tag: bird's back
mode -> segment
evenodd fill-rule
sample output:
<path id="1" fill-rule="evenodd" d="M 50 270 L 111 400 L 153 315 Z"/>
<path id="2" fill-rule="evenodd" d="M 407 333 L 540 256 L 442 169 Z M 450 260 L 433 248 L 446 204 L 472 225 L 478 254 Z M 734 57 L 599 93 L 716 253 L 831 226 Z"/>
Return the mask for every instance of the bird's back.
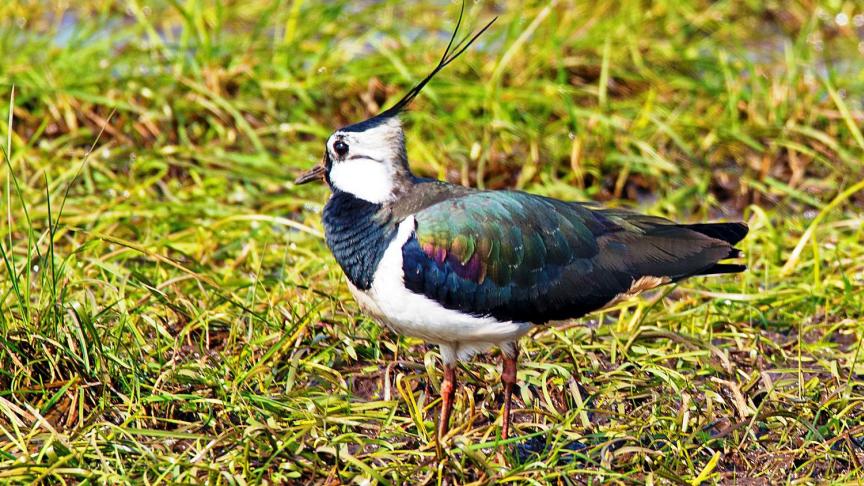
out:
<path id="1" fill-rule="evenodd" d="M 578 317 L 609 304 L 622 296 L 695 275 L 741 271 L 743 266 L 717 263 L 739 254 L 732 246 L 746 235 L 747 227 L 739 223 L 679 225 L 665 219 L 619 210 L 607 210 L 520 192 L 504 191 L 472 191 L 445 198 L 415 212 L 416 231 L 403 247 L 403 269 L 406 288 L 436 301 L 447 308 L 479 316 L 491 316 L 501 321 L 542 322 Z"/>

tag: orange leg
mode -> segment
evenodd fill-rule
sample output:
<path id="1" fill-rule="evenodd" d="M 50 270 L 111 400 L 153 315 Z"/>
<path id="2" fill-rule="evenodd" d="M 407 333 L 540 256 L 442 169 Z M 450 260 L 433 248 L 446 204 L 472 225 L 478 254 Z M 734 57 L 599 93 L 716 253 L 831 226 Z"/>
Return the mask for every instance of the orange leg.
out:
<path id="1" fill-rule="evenodd" d="M 449 421 L 452 410 L 455 393 L 455 384 L 456 374 L 454 365 L 445 364 L 443 371 L 443 380 L 441 385 L 442 405 L 438 429 L 438 437 L 439 443 L 449 430 Z"/>
<path id="2" fill-rule="evenodd" d="M 515 344 L 514 346 L 512 356 L 510 356 L 505 352 L 503 356 L 503 367 L 501 376 L 501 380 L 504 386 L 504 407 L 502 421 L 502 427 L 501 436 L 502 440 L 507 439 L 509 433 L 511 406 L 511 401 L 513 388 L 516 383 L 517 355 Z"/>

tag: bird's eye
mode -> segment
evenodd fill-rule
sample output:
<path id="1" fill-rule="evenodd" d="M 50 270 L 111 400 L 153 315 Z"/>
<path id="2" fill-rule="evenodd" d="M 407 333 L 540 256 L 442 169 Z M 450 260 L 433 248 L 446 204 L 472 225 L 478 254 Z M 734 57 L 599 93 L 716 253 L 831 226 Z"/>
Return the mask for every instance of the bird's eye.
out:
<path id="1" fill-rule="evenodd" d="M 343 156 L 349 151 L 349 146 L 343 141 L 339 140 L 334 143 L 333 147 L 335 151 L 338 155 Z"/>

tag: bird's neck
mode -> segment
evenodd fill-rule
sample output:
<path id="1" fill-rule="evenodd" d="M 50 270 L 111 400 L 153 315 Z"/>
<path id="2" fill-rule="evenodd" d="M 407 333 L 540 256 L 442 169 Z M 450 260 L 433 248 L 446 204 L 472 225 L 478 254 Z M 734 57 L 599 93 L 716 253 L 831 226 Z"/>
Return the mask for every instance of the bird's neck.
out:
<path id="1" fill-rule="evenodd" d="M 396 161 L 385 158 L 358 157 L 349 160 L 332 164 L 328 169 L 327 180 L 329 185 L 335 190 L 351 194 L 356 197 L 375 204 L 387 204 L 406 192 L 415 182 L 416 178 L 411 172 L 404 156 L 400 156 Z"/>
<path id="2" fill-rule="evenodd" d="M 395 237 L 398 221 L 393 221 L 392 213 L 381 203 L 372 203 L 336 188 L 325 206 L 323 213 L 323 222 L 327 244 L 351 283 L 361 290 L 370 289 L 376 268 L 391 240 Z"/>

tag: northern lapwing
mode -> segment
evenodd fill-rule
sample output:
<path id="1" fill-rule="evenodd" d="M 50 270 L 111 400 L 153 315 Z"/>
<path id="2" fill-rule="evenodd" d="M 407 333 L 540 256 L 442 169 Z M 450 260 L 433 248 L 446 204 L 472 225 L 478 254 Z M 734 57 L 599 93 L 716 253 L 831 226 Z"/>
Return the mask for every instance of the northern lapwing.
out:
<path id="1" fill-rule="evenodd" d="M 347 285 L 361 309 L 397 333 L 439 345 L 443 363 L 442 400 L 438 432 L 439 442 L 447 432 L 453 403 L 456 363 L 497 345 L 502 351 L 504 400 L 501 437 L 508 437 L 512 389 L 516 382 L 517 340 L 537 325 L 580 317 L 646 290 L 694 276 L 742 272 L 744 265 L 719 262 L 741 256 L 735 246 L 749 231 L 744 223 L 677 224 L 667 219 L 616 209 L 604 209 L 589 203 L 563 201 L 523 192 L 479 190 L 416 176 L 410 171 L 400 114 L 436 74 L 466 50 L 495 20 L 474 35 L 454 44 L 462 18 L 462 13 L 439 65 L 392 107 L 369 119 L 337 130 L 327 139 L 322 163 L 299 177 L 295 184 L 324 179 L 332 191 L 322 213 L 326 243 L 347 277 Z"/>

